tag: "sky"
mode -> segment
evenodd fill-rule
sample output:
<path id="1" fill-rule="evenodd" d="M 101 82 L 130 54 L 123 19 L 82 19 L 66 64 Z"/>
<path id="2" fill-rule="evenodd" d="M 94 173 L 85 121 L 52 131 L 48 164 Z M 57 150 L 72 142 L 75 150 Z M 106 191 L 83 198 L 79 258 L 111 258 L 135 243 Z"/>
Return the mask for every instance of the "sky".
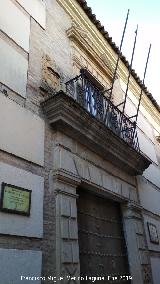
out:
<path id="1" fill-rule="evenodd" d="M 134 59 L 132 67 L 136 72 L 139 77 L 143 80 L 144 70 L 149 46 L 150 42 L 152 44 L 146 77 L 145 82 L 146 87 L 160 105 L 160 1 L 158 0 L 99 0 L 87 0 L 88 6 L 92 7 L 92 12 L 96 15 L 97 19 L 101 21 L 102 24 L 108 32 L 117 46 L 120 46 L 120 43 L 127 13 L 127 10 L 130 9 L 128 21 L 125 35 L 122 47 L 122 52 L 130 63 L 131 61 L 131 56 L 133 48 L 136 27 L 138 23 L 138 29 L 137 42 L 135 50 Z"/>

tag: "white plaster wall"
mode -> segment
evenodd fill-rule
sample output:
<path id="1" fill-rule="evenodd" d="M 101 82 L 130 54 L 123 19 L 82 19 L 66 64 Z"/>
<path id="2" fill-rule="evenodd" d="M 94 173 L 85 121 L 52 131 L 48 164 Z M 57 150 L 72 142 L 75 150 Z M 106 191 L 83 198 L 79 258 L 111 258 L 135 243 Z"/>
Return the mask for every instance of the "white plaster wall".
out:
<path id="1" fill-rule="evenodd" d="M 150 168 L 148 168 L 144 171 L 143 176 L 154 184 L 158 187 L 160 188 L 160 167 L 159 169 L 156 165 L 152 164 L 148 167 Z"/>
<path id="2" fill-rule="evenodd" d="M 152 270 L 153 284 L 159 284 L 160 282 L 160 257 L 151 257 L 151 266 Z"/>
<path id="3" fill-rule="evenodd" d="M 45 28 L 46 24 L 46 9 L 45 4 L 43 0 L 17 0 L 20 4 L 40 25 L 44 28 Z"/>
<path id="4" fill-rule="evenodd" d="M 8 183 L 13 185 L 32 190 L 31 197 L 31 209 L 29 217 L 10 213 L 0 212 L 0 234 L 6 234 L 33 237 L 41 238 L 43 235 L 43 202 L 44 184 L 44 180 L 42 177 L 35 175 L 31 173 L 15 167 L 2 163 L 0 163 L 0 193 L 1 191 L 1 186 L 2 182 Z"/>
<path id="5" fill-rule="evenodd" d="M 151 125 L 147 120 L 142 114 L 140 111 L 139 111 L 137 123 L 138 127 L 153 141 L 151 142 L 154 142 L 154 138 L 152 126 Z M 137 108 L 132 101 L 128 98 L 127 100 L 125 109 L 126 113 L 129 117 L 135 115 L 137 112 Z M 134 119 L 133 120 L 134 122 Z"/>
<path id="6" fill-rule="evenodd" d="M 138 181 L 138 186 L 139 192 L 140 202 L 144 209 L 148 210 L 160 216 L 160 191 L 153 186 L 142 177 L 138 177 L 137 179 Z"/>
<path id="7" fill-rule="evenodd" d="M 140 150 L 154 162 L 157 164 L 158 164 L 157 158 L 155 150 L 155 146 L 152 141 L 147 138 L 142 132 L 141 130 L 137 129 L 138 138 L 140 147 Z"/>
<path id="8" fill-rule="evenodd" d="M 127 98 L 125 107 L 125 111 L 128 116 L 132 116 L 136 114 L 136 108 L 134 104 L 133 104 L 129 98 Z"/>
<path id="9" fill-rule="evenodd" d="M 137 122 L 138 127 L 146 134 L 146 136 L 150 138 L 154 144 L 155 141 L 155 138 L 153 133 L 153 129 L 151 125 L 147 120 L 142 114 L 143 113 L 139 112 Z"/>
<path id="10" fill-rule="evenodd" d="M 30 26 L 30 17 L 26 15 L 19 9 L 17 5 L 16 5 L 10 0 L 1 0 L 0 5 L 1 3 L 0 16 L 0 29 L 4 32 L 11 38 L 20 46 L 25 50 L 28 52 L 29 50 L 29 46 Z"/>
<path id="11" fill-rule="evenodd" d="M 156 219 L 145 214 L 144 217 L 144 222 L 146 234 L 147 241 L 148 247 L 151 250 L 156 251 L 160 251 L 160 242 L 159 244 L 155 244 L 150 241 L 149 233 L 148 229 L 147 222 L 154 224 L 156 226 L 158 235 L 159 237 L 159 243 L 160 241 L 160 217 L 158 221 L 157 217 Z"/>
<path id="12" fill-rule="evenodd" d="M 19 94 L 24 97 L 26 96 L 27 73 L 28 67 L 28 60 L 21 54 L 12 46 L 5 41 L 4 39 L 0 38 L 0 65 L 1 69 L 0 76 L 0 82 L 4 83 L 7 86 L 11 89 Z"/>
<path id="13" fill-rule="evenodd" d="M 0 283 L 3 284 L 12 284 L 35 283 L 39 284 L 41 283 L 40 279 L 39 281 L 35 281 L 21 280 L 21 276 L 41 276 L 42 256 L 42 252 L 40 251 L 25 250 L 7 249 L 0 249 Z"/>
<path id="14" fill-rule="evenodd" d="M 40 165 L 44 165 L 44 124 L 43 120 L 31 112 L 25 109 L 6 97 L 1 93 L 0 94 L 0 149 L 8 152 L 25 159 L 31 161 Z"/>

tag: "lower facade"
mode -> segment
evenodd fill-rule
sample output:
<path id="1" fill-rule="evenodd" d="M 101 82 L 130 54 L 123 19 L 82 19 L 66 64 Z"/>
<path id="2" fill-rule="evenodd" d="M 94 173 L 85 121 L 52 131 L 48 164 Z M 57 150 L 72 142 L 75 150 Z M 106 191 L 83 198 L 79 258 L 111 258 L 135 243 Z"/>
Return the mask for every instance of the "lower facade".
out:
<path id="1" fill-rule="evenodd" d="M 34 283 L 105 283 L 130 283 L 137 284 L 152 283 L 151 265 L 147 245 L 142 210 L 138 197 L 135 177 L 131 177 L 79 143 L 60 132 L 47 129 L 46 134 L 46 143 L 45 164 L 44 168 L 40 167 L 4 153 L 1 153 L 1 182 L 25 188 L 32 189 L 30 217 L 0 211 L 0 256 L 1 261 L 0 270 L 0 283 L 7 284 Z"/>

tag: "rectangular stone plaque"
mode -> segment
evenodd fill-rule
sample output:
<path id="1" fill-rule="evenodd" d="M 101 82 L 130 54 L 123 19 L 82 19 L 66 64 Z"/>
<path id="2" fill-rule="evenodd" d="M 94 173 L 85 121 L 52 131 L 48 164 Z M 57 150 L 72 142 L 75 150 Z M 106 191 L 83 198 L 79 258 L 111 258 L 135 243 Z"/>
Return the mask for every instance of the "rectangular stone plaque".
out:
<path id="1" fill-rule="evenodd" d="M 148 229 L 149 233 L 150 241 L 151 242 L 155 244 L 159 244 L 159 239 L 158 235 L 157 228 L 154 224 L 147 222 Z"/>
<path id="2" fill-rule="evenodd" d="M 1 200 L 1 207 L 0 205 L 1 210 L 9 213 L 19 214 L 28 216 L 30 215 L 31 197 L 31 190 L 26 189 L 12 185 L 4 183 L 2 183 Z"/>

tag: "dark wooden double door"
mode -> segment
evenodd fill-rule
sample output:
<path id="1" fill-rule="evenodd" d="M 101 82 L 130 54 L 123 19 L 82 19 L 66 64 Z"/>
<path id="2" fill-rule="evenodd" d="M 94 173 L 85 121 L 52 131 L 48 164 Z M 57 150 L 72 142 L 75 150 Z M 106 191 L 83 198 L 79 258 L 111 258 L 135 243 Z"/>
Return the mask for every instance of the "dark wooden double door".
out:
<path id="1" fill-rule="evenodd" d="M 78 213 L 78 224 L 79 238 L 80 260 L 81 283 L 93 283 L 89 277 L 104 277 L 103 279 L 98 278 L 94 283 L 101 283 L 105 284 L 114 283 L 125 283 L 129 284 L 130 282 L 127 277 L 129 273 L 127 254 L 121 219 L 121 212 L 119 204 L 111 201 L 89 193 L 82 190 L 78 190 L 79 197 L 77 201 Z M 117 277 L 117 280 L 113 277 Z"/>

